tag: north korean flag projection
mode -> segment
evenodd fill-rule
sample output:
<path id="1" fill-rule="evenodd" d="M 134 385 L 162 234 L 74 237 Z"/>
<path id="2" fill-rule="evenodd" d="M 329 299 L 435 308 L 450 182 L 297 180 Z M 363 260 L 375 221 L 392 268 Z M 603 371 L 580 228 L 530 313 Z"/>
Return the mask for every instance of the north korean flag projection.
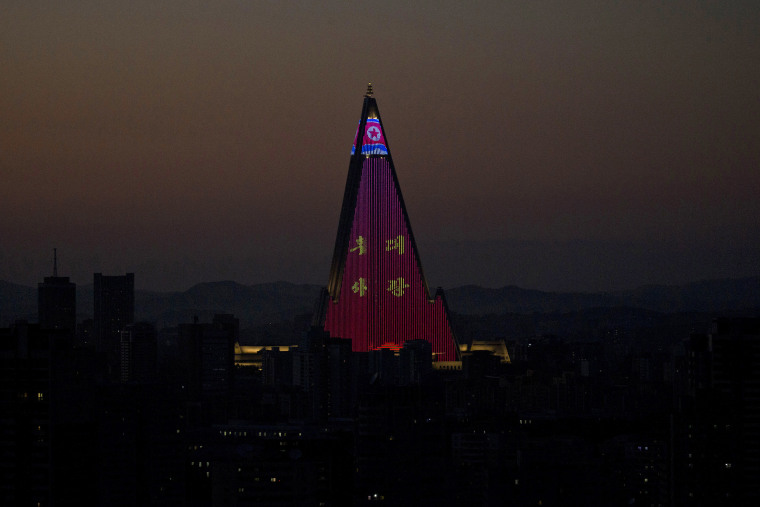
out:
<path id="1" fill-rule="evenodd" d="M 331 336 L 351 339 L 353 351 L 367 351 L 383 348 L 400 349 L 407 340 L 424 339 L 430 342 L 436 359 L 440 361 L 456 360 L 457 351 L 442 290 L 431 297 L 422 268 L 375 99 L 367 95 L 353 149 L 327 293 L 329 297 L 324 310 L 324 328 Z M 360 151 L 356 152 L 359 131 L 363 131 Z"/>
<path id="2" fill-rule="evenodd" d="M 388 151 L 380 122 L 378 118 L 367 118 L 364 131 L 364 135 L 362 145 L 362 155 L 388 155 Z M 355 154 L 356 144 L 360 125 L 357 130 L 352 148 L 351 154 Z"/>

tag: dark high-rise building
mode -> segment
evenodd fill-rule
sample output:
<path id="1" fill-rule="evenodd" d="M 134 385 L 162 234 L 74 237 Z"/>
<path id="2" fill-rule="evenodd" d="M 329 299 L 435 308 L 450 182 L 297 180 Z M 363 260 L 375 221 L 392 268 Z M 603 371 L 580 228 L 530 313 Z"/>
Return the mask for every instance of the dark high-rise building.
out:
<path id="1" fill-rule="evenodd" d="M 142 322 L 128 325 L 121 334 L 120 353 L 120 379 L 121 383 L 134 382 L 151 382 L 156 380 L 157 374 L 157 333 L 155 328 L 151 323 Z"/>
<path id="2" fill-rule="evenodd" d="M 94 339 L 97 351 L 105 360 L 105 365 L 107 369 L 107 378 L 118 382 L 120 375 L 120 358 L 121 332 L 134 321 L 134 273 L 128 273 L 123 276 L 105 276 L 100 273 L 94 273 Z"/>
<path id="3" fill-rule="evenodd" d="M 262 383 L 266 386 L 279 386 L 292 385 L 293 381 L 293 351 L 282 351 L 278 346 L 271 349 L 262 351 Z"/>
<path id="4" fill-rule="evenodd" d="M 424 383 L 432 371 L 432 348 L 430 342 L 423 340 L 413 340 L 405 343 L 403 347 L 399 352 L 399 374 L 398 383 L 401 385 L 416 385 Z"/>
<path id="5" fill-rule="evenodd" d="M 53 498 L 66 499 L 66 503 L 78 505 L 91 505 L 92 496 L 89 487 L 93 470 L 87 460 L 91 455 L 88 437 L 81 431 L 86 428 L 91 435 L 93 429 L 87 425 L 87 406 L 76 386 L 75 371 L 72 353 L 72 333 L 68 330 L 43 329 L 39 324 L 29 324 L 25 321 L 17 321 L 9 328 L 0 328 L 0 505 L 54 505 Z"/>
<path id="6" fill-rule="evenodd" d="M 432 295 L 427 285 L 378 108 L 370 87 L 365 97 L 351 157 L 328 286 L 318 313 L 319 324 L 332 336 L 352 340 L 353 352 L 364 352 L 385 348 L 399 350 L 406 341 L 420 339 L 430 341 L 435 359 L 447 361 L 454 360 L 457 352 L 442 291 Z"/>
<path id="7" fill-rule="evenodd" d="M 686 474 L 679 474 L 678 479 L 685 482 L 683 491 L 679 491 L 680 500 L 686 505 L 756 505 L 760 500 L 760 379 L 760 319 L 754 318 L 717 319 L 710 335 L 693 335 L 689 343 L 691 404 L 681 424 L 680 460 L 685 466 Z"/>
<path id="8" fill-rule="evenodd" d="M 70 282 L 69 277 L 59 277 L 57 271 L 57 254 L 54 258 L 53 276 L 44 278 L 44 282 L 38 284 L 38 321 L 42 329 L 54 329 L 59 330 L 64 329 L 70 331 L 73 335 L 76 331 L 76 284 Z"/>
<path id="9" fill-rule="evenodd" d="M 235 345 L 239 337 L 239 319 L 229 314 L 216 314 L 212 323 L 198 323 L 197 319 L 193 324 L 180 324 L 178 331 L 178 343 L 181 363 L 182 379 L 192 397 L 205 396 L 221 396 L 228 393 L 232 383 L 234 371 L 234 355 Z"/>
<path id="10" fill-rule="evenodd" d="M 50 501 L 51 470 L 49 457 L 51 452 L 50 405 L 50 380 L 51 352 L 49 335 L 36 325 L 30 325 L 23 321 L 17 321 L 13 327 L 0 330 L 0 430 L 0 505 L 48 505 Z"/>

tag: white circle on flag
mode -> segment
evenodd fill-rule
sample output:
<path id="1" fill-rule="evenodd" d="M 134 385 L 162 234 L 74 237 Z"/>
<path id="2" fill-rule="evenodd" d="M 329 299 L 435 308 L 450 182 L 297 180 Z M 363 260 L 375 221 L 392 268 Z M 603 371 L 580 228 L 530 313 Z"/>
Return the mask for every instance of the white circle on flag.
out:
<path id="1" fill-rule="evenodd" d="M 379 128 L 375 126 L 372 126 L 367 129 L 367 135 L 371 141 L 378 141 L 381 137 L 381 132 Z"/>

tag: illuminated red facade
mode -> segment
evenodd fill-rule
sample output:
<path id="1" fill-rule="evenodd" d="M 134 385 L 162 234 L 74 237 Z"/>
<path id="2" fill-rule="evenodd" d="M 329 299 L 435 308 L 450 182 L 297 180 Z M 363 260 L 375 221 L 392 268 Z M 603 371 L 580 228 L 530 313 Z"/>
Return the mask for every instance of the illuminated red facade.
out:
<path id="1" fill-rule="evenodd" d="M 424 339 L 431 342 L 436 361 L 455 361 L 457 353 L 441 289 L 432 297 L 425 280 L 411 227 L 375 99 L 368 93 L 364 100 L 362 114 L 353 147 L 327 292 L 320 312 L 326 330 L 331 336 L 351 339 L 353 351 L 366 351 L 384 348 L 400 349 L 407 340 Z"/>

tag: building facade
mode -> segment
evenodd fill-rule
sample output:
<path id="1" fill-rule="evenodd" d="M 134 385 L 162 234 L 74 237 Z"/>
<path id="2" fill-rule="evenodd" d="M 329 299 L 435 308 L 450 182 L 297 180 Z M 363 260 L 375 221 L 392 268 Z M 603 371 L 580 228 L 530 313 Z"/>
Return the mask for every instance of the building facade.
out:
<path id="1" fill-rule="evenodd" d="M 331 336 L 352 340 L 353 352 L 364 352 L 386 348 L 399 351 L 407 341 L 421 339 L 431 342 L 435 360 L 450 361 L 456 359 L 457 351 L 442 290 L 431 294 L 426 281 L 378 108 L 370 88 L 365 97 L 351 157 L 328 286 L 318 313 L 321 325 Z"/>
<path id="2" fill-rule="evenodd" d="M 116 382 L 120 380 L 121 333 L 127 326 L 134 322 L 134 273 L 128 273 L 123 276 L 105 276 L 101 273 L 94 273 L 94 339 L 97 351 L 100 355 L 105 369 L 106 378 Z"/>

